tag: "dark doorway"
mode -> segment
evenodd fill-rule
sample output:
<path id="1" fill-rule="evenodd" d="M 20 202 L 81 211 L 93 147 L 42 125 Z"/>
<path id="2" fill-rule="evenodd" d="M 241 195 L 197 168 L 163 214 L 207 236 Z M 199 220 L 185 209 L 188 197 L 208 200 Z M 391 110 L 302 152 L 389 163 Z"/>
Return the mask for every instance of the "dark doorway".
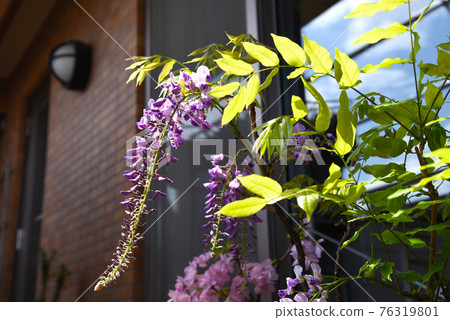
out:
<path id="1" fill-rule="evenodd" d="M 24 167 L 24 174 L 22 191 L 21 214 L 16 239 L 16 264 L 13 296 L 15 301 L 34 301 L 37 276 L 38 265 L 40 230 L 40 225 L 42 209 L 46 152 L 46 146 L 48 114 L 49 82 L 47 78 L 33 95 L 29 101 L 29 107 L 26 128 L 26 143 Z"/>

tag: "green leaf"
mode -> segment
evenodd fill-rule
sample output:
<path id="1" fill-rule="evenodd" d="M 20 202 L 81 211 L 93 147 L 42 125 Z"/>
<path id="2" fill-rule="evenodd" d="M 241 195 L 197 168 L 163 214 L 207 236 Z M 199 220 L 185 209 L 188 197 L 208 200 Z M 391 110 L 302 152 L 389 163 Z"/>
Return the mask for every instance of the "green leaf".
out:
<path id="1" fill-rule="evenodd" d="M 271 83 L 274 76 L 278 73 L 279 69 L 279 67 L 277 67 L 273 69 L 272 70 L 269 75 L 268 75 L 263 83 L 260 87 L 259 91 L 261 91 L 268 87 Z"/>
<path id="2" fill-rule="evenodd" d="M 427 84 L 427 89 L 425 92 L 425 97 L 426 105 L 429 107 L 437 108 L 442 107 L 443 103 L 444 105 L 444 100 L 443 95 L 441 90 L 432 83 L 431 82 Z"/>
<path id="3" fill-rule="evenodd" d="M 349 100 L 346 91 L 342 91 L 339 99 L 340 103 L 340 107 L 337 113 L 337 126 L 336 131 L 337 139 L 334 145 L 336 152 L 341 155 L 345 155 L 352 150 L 355 140 L 356 132 L 357 118 L 350 112 L 349 105 Z"/>
<path id="4" fill-rule="evenodd" d="M 413 36 L 414 40 L 413 45 L 413 50 L 410 54 L 410 60 L 412 61 L 416 61 L 416 59 L 417 55 L 421 48 L 419 40 L 420 40 L 420 36 L 418 32 L 413 32 Z"/>
<path id="5" fill-rule="evenodd" d="M 396 163 L 391 162 L 387 164 L 381 164 L 369 165 L 362 167 L 363 171 L 374 176 L 376 178 L 382 178 L 386 176 L 390 175 L 395 172 L 400 173 L 404 172 L 405 170 L 404 166 Z"/>
<path id="6" fill-rule="evenodd" d="M 402 280 L 410 282 L 415 282 L 421 280 L 423 280 L 423 276 L 416 272 L 411 270 L 405 273 L 401 272 L 399 272 L 399 274 Z"/>
<path id="7" fill-rule="evenodd" d="M 233 217 L 246 217 L 254 214 L 260 211 L 265 206 L 267 202 L 263 199 L 258 197 L 252 197 L 242 200 L 235 201 L 228 204 L 221 208 L 216 214 L 222 214 L 226 216 Z"/>
<path id="8" fill-rule="evenodd" d="M 391 275 L 393 272 L 393 267 L 395 263 L 393 262 L 388 262 L 384 264 L 383 265 L 380 269 L 379 268 L 383 280 L 385 280 L 392 281 L 391 276 Z"/>
<path id="9" fill-rule="evenodd" d="M 313 70 L 317 73 L 323 74 L 327 74 L 331 71 L 333 62 L 330 53 L 316 42 L 308 39 L 305 35 L 303 35 L 304 39 L 304 44 L 306 56 L 309 64 Z"/>
<path id="10" fill-rule="evenodd" d="M 404 0 L 381 0 L 374 3 L 365 3 L 361 4 L 350 13 L 344 17 L 345 19 L 354 18 L 369 17 L 379 12 L 384 11 L 388 12 L 393 10 L 400 5 L 404 3 Z"/>
<path id="11" fill-rule="evenodd" d="M 414 23 L 411 29 L 414 30 L 416 26 L 423 18 L 430 8 L 433 2 L 432 0 L 428 5 L 421 13 L 419 17 Z"/>
<path id="12" fill-rule="evenodd" d="M 369 64 L 364 67 L 361 71 L 361 72 L 366 73 L 371 73 L 381 68 L 389 68 L 393 65 L 399 63 L 404 64 L 409 62 L 409 60 L 408 59 L 394 58 L 396 59 L 389 58 L 385 58 L 381 63 L 377 65 Z"/>
<path id="13" fill-rule="evenodd" d="M 300 76 L 307 70 L 309 69 L 306 67 L 299 67 L 301 68 L 297 68 L 288 75 L 287 78 L 288 79 L 296 78 Z"/>
<path id="14" fill-rule="evenodd" d="M 404 233 L 396 231 L 385 230 L 381 235 L 382 239 L 383 239 L 384 243 L 389 245 L 403 242 L 404 243 L 412 247 L 413 248 L 421 248 L 426 247 L 426 243 L 421 239 L 417 238 L 413 238 L 404 234 Z M 379 236 L 377 233 L 377 237 L 379 238 Z"/>
<path id="15" fill-rule="evenodd" d="M 348 188 L 348 192 L 344 202 L 346 205 L 350 205 L 356 202 L 366 190 L 366 187 L 362 184 L 358 184 L 356 185 L 352 185 Z"/>
<path id="16" fill-rule="evenodd" d="M 218 85 L 214 87 L 213 88 L 208 94 L 214 97 L 219 98 L 229 95 L 235 92 L 235 91 L 240 85 L 240 83 L 238 82 L 231 82 L 224 85 Z"/>
<path id="17" fill-rule="evenodd" d="M 433 151 L 442 148 L 446 146 L 446 132 L 444 128 L 439 124 L 435 124 L 431 129 L 428 138 L 428 144 L 429 148 Z"/>
<path id="18" fill-rule="evenodd" d="M 293 95 L 292 94 L 291 101 L 291 106 L 295 122 L 301 119 L 302 119 L 308 114 L 308 110 L 305 104 L 301 98 L 297 96 Z"/>
<path id="19" fill-rule="evenodd" d="M 403 140 L 399 139 L 382 137 L 377 137 L 372 143 L 373 147 L 379 152 L 378 156 L 385 158 L 393 158 L 398 156 L 404 153 L 407 147 L 407 143 Z"/>
<path id="20" fill-rule="evenodd" d="M 215 61 L 220 68 L 228 74 L 231 74 L 239 76 L 244 76 L 249 74 L 254 71 L 252 65 L 240 60 L 238 60 L 231 58 L 220 58 L 215 60 Z"/>
<path id="21" fill-rule="evenodd" d="M 256 174 L 246 176 L 242 177 L 237 177 L 244 187 L 250 191 L 261 196 L 262 197 L 268 199 L 280 195 L 282 192 L 282 188 L 280 184 L 276 181 L 268 177 L 261 176 Z"/>
<path id="22" fill-rule="evenodd" d="M 176 62 L 175 60 L 171 60 L 167 62 L 166 62 L 164 66 L 159 75 L 158 79 L 158 83 L 159 83 L 165 79 L 169 74 L 171 71 L 173 67 Z"/>
<path id="23" fill-rule="evenodd" d="M 442 72 L 446 74 L 450 73 L 450 53 L 449 53 L 445 51 L 437 49 L 438 53 L 437 64 L 441 72 Z"/>
<path id="24" fill-rule="evenodd" d="M 248 106 L 255 101 L 256 98 L 258 94 L 260 86 L 260 81 L 259 77 L 256 73 L 251 76 L 251 77 L 247 84 L 246 91 L 246 105 Z"/>
<path id="25" fill-rule="evenodd" d="M 374 277 L 375 273 L 376 270 L 381 266 L 380 264 L 381 258 L 377 259 L 373 259 L 373 258 L 365 262 L 365 263 L 360 269 L 358 275 L 359 275 L 363 272 L 364 272 L 364 276 L 367 277 L 371 278 Z"/>
<path id="26" fill-rule="evenodd" d="M 319 113 L 316 119 L 315 124 L 315 130 L 319 132 L 323 132 L 327 130 L 329 127 L 331 118 L 331 114 L 329 110 L 329 108 L 325 101 L 319 92 L 308 82 L 307 82 L 303 77 L 301 78 L 305 87 L 312 95 L 317 101 L 319 106 Z"/>
<path id="27" fill-rule="evenodd" d="M 382 39 L 390 39 L 394 38 L 400 34 L 405 32 L 407 29 L 407 27 L 399 23 L 395 22 L 390 25 L 385 29 L 376 28 L 370 31 L 365 33 L 358 38 L 353 44 L 355 45 L 367 43 L 376 43 Z"/>
<path id="28" fill-rule="evenodd" d="M 341 250 L 351 243 L 352 242 L 358 239 L 359 236 L 362 230 L 363 231 L 369 224 L 370 223 L 366 223 L 365 225 L 361 227 L 357 230 L 355 232 L 353 236 L 349 239 L 345 241 L 342 245 L 340 249 Z"/>
<path id="29" fill-rule="evenodd" d="M 241 87 L 238 93 L 229 103 L 225 108 L 224 111 L 222 118 L 222 125 L 224 125 L 228 123 L 239 113 L 244 109 L 245 105 L 245 87 Z"/>
<path id="30" fill-rule="evenodd" d="M 335 71 L 336 79 L 341 87 L 351 87 L 355 85 L 358 80 L 360 75 L 360 71 L 358 66 L 354 60 L 353 60 L 347 55 L 341 52 L 335 47 L 336 52 L 335 61 Z"/>
<path id="31" fill-rule="evenodd" d="M 438 45 L 438 47 L 443 49 L 447 51 L 450 51 L 450 42 L 445 42 L 447 43 L 442 43 Z"/>
<path id="32" fill-rule="evenodd" d="M 306 212 L 307 216 L 307 220 L 309 221 L 312 215 L 318 204 L 319 196 L 318 192 L 317 191 L 317 185 L 306 187 L 296 193 L 297 202 L 300 208 L 301 208 Z"/>
<path id="33" fill-rule="evenodd" d="M 329 176 L 325 181 L 323 185 L 324 186 L 322 191 L 324 194 L 329 192 L 333 190 L 336 184 L 341 176 L 341 170 L 339 166 L 334 163 L 332 163 L 329 169 Z"/>
<path id="34" fill-rule="evenodd" d="M 263 66 L 270 67 L 276 66 L 279 64 L 279 60 L 277 54 L 263 46 L 264 45 L 259 45 L 249 42 L 244 42 L 242 43 L 245 49 L 249 54 L 251 56 L 260 62 Z"/>
<path id="35" fill-rule="evenodd" d="M 271 33 L 275 45 L 277 49 L 280 53 L 285 61 L 291 66 L 296 67 L 300 67 L 304 65 L 306 61 L 306 56 L 304 50 L 296 43 L 286 37 L 276 35 Z"/>
<path id="36" fill-rule="evenodd" d="M 426 282 L 430 279 L 433 274 L 439 272 L 443 267 L 443 263 L 441 262 L 434 262 L 430 267 L 428 271 L 423 277 L 423 281 Z"/>

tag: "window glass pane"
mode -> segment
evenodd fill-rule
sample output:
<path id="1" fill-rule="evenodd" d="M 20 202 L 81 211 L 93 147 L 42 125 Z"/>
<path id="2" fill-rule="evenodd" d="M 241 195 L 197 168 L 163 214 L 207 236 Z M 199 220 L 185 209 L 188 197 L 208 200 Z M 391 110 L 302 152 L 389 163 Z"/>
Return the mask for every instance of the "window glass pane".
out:
<path id="1" fill-rule="evenodd" d="M 402 5 L 391 12 L 380 12 L 371 17 L 356 19 L 344 19 L 344 17 L 361 3 L 365 1 L 342 0 L 302 28 L 302 33 L 329 50 L 333 57 L 335 53 L 334 47 L 347 54 L 355 60 L 361 69 L 368 64 L 378 64 L 386 57 L 408 59 L 410 52 L 410 36 L 407 32 L 395 38 L 382 41 L 372 46 L 356 45 L 351 45 L 360 35 L 375 28 L 385 28 L 390 24 L 394 22 L 406 23 L 408 19 L 407 6 Z M 387 69 L 380 69 L 373 73 L 361 74 L 362 83 L 357 88 L 363 93 L 374 92 L 379 92 L 387 96 L 398 100 L 413 99 L 416 95 L 413 70 L 410 64 L 399 64 Z M 446 5 L 442 5 L 443 1 L 434 1 L 429 11 L 415 29 L 421 34 L 420 42 L 421 48 L 417 60 L 435 63 L 437 56 L 436 45 L 448 41 L 448 32 L 450 28 L 450 11 Z M 335 112 L 339 106 L 338 99 L 340 92 L 335 80 L 329 77 L 318 78 L 314 85 L 327 101 L 331 109 Z M 429 4 L 429 0 L 416 0 L 411 3 L 413 17 L 417 17 L 423 9 Z M 361 122 L 358 127 L 358 134 L 366 131 L 377 124 L 368 119 Z M 409 157 L 406 162 L 408 169 L 418 168 L 419 165 L 415 157 Z M 399 157 L 392 159 L 385 159 L 375 158 L 378 163 L 381 161 L 403 163 L 405 158 Z M 306 91 L 306 98 L 310 108 L 315 109 L 317 105 L 310 94 Z M 348 93 L 350 99 L 355 99 L 359 94 L 349 89 Z M 370 180 L 371 176 L 361 173 L 361 180 Z M 450 131 L 450 121 L 446 121 L 441 124 Z M 448 193 L 449 187 L 440 189 L 444 193 Z"/>

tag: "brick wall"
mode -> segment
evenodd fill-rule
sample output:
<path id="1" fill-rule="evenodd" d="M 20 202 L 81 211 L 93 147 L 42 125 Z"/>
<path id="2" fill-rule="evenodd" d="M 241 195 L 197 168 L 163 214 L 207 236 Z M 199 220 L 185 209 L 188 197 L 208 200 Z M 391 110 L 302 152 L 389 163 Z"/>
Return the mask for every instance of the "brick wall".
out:
<path id="1" fill-rule="evenodd" d="M 124 216 L 122 207 L 119 203 L 123 198 L 119 192 L 128 186 L 126 179 L 121 176 L 124 166 L 125 141 L 135 134 L 135 122 L 143 107 L 143 92 L 132 84 L 124 85 L 129 75 L 124 70 L 128 63 L 125 59 L 129 56 L 72 1 L 59 1 L 56 5 L 14 76 L 10 79 L 1 103 L 8 113 L 8 125 L 6 134 L 1 141 L 0 166 L 8 159 L 12 164 L 6 257 L 4 261 L 3 280 L 0 286 L 0 300 L 10 300 L 13 282 L 14 262 L 14 243 L 19 214 L 25 137 L 24 132 L 28 98 L 48 74 L 47 59 L 53 46 L 71 39 L 77 39 L 90 45 L 92 49 L 92 67 L 89 82 L 85 92 L 65 91 L 55 79 L 51 78 L 50 93 L 43 217 L 41 224 L 41 247 L 48 251 L 57 250 L 52 272 L 56 272 L 58 265 L 65 264 L 70 273 L 61 295 L 62 301 L 73 301 L 87 289 L 103 271 L 112 258 L 112 253 L 120 236 L 120 224 Z M 99 0 L 91 1 L 84 0 L 78 3 L 131 55 L 143 54 L 143 0 Z M 136 301 L 141 299 L 140 259 L 137 259 L 126 274 L 120 277 L 116 285 L 96 293 L 91 289 L 80 301 Z M 47 296 L 51 296 L 54 286 L 54 281 L 49 286 Z"/>

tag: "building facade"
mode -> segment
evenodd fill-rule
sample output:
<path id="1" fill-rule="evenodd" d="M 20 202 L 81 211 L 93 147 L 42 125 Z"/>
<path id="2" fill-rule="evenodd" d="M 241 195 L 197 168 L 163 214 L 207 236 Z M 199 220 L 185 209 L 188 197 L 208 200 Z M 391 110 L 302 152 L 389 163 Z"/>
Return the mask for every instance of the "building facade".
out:
<path id="1" fill-rule="evenodd" d="M 168 299 L 167 291 L 174 286 L 176 274 L 181 274 L 188 261 L 203 250 L 201 226 L 204 222 L 202 213 L 204 192 L 202 185 L 208 178 L 205 166 L 172 166 L 169 172 L 172 176 L 183 177 L 165 190 L 169 197 L 158 203 L 158 212 L 166 214 L 148 218 L 148 225 L 161 218 L 147 234 L 135 254 L 136 259 L 114 285 L 99 292 L 93 292 L 93 286 L 110 261 L 120 235 L 120 226 L 124 216 L 120 191 L 130 187 L 122 175 L 125 165 L 126 142 L 138 133 L 135 124 L 140 117 L 148 99 L 157 94 L 150 78 L 141 88 L 126 82 L 130 72 L 124 70 L 130 63 L 126 59 L 138 55 L 161 54 L 183 60 L 193 50 L 213 42 L 224 43 L 228 42 L 225 31 L 233 35 L 249 32 L 264 43 L 271 44 L 271 32 L 301 41 L 301 28 L 312 33 L 317 26 L 311 23 L 339 1 L 288 0 L 90 0 L 5 0 L 0 3 L 0 282 L 0 301 L 34 301 L 38 300 L 83 301 L 163 301 Z M 49 73 L 48 60 L 53 47 L 72 39 L 86 43 L 91 48 L 91 65 L 89 78 L 84 90 L 67 90 Z M 260 242 L 257 254 L 260 260 L 282 255 L 290 243 L 279 235 L 283 226 L 269 215 L 257 231 Z M 305 96 L 301 85 L 290 86 L 282 75 L 275 80 L 266 98 L 274 106 L 264 116 L 268 118 L 288 113 L 291 94 Z M 327 236 L 325 248 L 335 253 L 342 231 L 326 218 L 315 222 L 319 237 Z M 360 265 L 369 244 L 359 242 L 356 249 L 343 256 L 342 264 L 356 274 Z M 193 159 L 192 140 L 218 136 L 205 136 L 192 129 L 186 133 L 188 142 L 178 156 Z M 354 301 L 368 301 L 353 284 L 344 293 L 347 299 Z M 310 173 L 320 180 L 328 172 L 327 168 L 301 168 L 303 173 Z M 389 297 L 371 290 L 374 296 L 385 302 Z M 186 196 L 182 194 L 195 179 L 199 179 Z M 65 274 L 64 285 L 59 289 L 57 278 Z M 284 271 L 290 272 L 290 261 L 285 261 Z M 50 262 L 50 271 L 44 271 Z"/>

